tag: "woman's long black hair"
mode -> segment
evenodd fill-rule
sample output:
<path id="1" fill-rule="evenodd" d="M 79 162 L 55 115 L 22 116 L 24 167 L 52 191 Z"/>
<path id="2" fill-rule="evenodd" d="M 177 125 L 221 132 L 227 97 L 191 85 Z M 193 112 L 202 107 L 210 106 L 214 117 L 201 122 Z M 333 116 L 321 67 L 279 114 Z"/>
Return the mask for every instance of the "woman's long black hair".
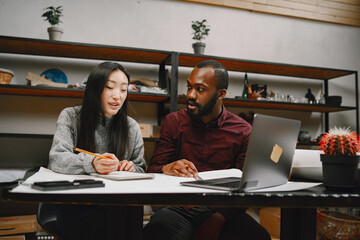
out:
<path id="1" fill-rule="evenodd" d="M 95 152 L 95 131 L 98 125 L 101 124 L 105 125 L 106 119 L 104 111 L 101 104 L 101 96 L 110 75 L 113 71 L 118 70 L 122 71 L 128 79 L 128 84 L 130 81 L 130 77 L 124 67 L 117 63 L 109 62 L 103 62 L 95 67 L 91 72 L 88 78 L 84 95 L 82 107 L 80 111 L 79 122 L 79 130 L 77 140 L 78 147 L 90 151 Z M 116 115 L 114 115 L 111 121 L 109 129 L 109 139 L 108 152 L 113 153 L 121 160 L 124 156 L 128 143 L 128 137 L 129 129 L 127 117 L 128 109 L 128 98 L 126 98 L 121 108 Z"/>

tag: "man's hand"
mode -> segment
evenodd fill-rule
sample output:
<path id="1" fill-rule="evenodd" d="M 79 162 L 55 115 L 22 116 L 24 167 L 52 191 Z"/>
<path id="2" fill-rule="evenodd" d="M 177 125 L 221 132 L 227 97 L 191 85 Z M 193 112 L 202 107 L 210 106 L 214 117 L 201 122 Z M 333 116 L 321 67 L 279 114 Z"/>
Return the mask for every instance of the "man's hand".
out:
<path id="1" fill-rule="evenodd" d="M 122 160 L 119 164 L 118 171 L 124 171 L 135 172 L 135 168 L 133 162 L 131 161 L 126 160 Z"/>
<path id="2" fill-rule="evenodd" d="M 220 234 L 221 229 L 223 225 L 225 222 L 225 217 L 221 214 L 217 212 L 216 212 L 200 226 L 198 230 L 195 235 L 194 240 L 217 240 Z"/>
<path id="3" fill-rule="evenodd" d="M 98 173 L 103 174 L 107 174 L 114 171 L 117 171 L 119 166 L 119 161 L 115 155 L 110 153 L 105 153 L 100 156 L 104 156 L 111 159 L 107 159 L 95 157 L 92 162 L 92 164 L 94 168 Z"/>
<path id="4" fill-rule="evenodd" d="M 198 178 L 198 172 L 194 164 L 191 162 L 185 159 L 181 159 L 174 162 L 170 163 L 166 165 L 162 168 L 162 172 L 168 175 L 178 176 L 183 177 L 192 177 L 196 179 Z"/>

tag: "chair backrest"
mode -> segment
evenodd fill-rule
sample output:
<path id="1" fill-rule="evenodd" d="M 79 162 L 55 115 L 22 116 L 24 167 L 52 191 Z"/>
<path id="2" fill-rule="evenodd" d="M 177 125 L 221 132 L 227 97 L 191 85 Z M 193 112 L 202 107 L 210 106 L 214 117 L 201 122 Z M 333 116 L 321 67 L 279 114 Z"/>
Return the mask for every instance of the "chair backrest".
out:
<path id="1" fill-rule="evenodd" d="M 57 224 L 56 209 L 56 204 L 39 203 L 38 211 L 37 216 L 37 221 L 39 225 L 43 228 L 49 233 L 57 237 L 60 237 L 60 231 Z"/>

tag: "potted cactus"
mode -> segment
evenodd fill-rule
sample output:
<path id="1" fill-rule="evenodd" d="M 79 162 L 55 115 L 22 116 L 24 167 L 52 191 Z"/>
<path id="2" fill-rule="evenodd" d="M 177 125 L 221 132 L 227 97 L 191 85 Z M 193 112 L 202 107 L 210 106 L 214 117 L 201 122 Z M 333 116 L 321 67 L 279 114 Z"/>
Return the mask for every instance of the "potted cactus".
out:
<path id="1" fill-rule="evenodd" d="M 195 54 L 204 54 L 206 44 L 201 41 L 207 36 L 208 36 L 210 30 L 209 25 L 206 25 L 207 20 L 205 19 L 201 20 L 203 21 L 192 21 L 193 37 L 194 40 L 196 40 L 198 41 L 192 44 L 194 51 Z"/>
<path id="2" fill-rule="evenodd" d="M 351 132 L 349 128 L 339 128 L 335 127 L 321 137 L 319 144 L 320 144 L 319 149 L 324 151 L 324 154 L 321 154 L 320 158 L 322 162 L 323 170 L 323 182 L 326 188 L 340 190 L 344 189 L 344 190 L 355 187 L 357 183 L 358 171 L 358 165 L 360 156 L 356 153 L 360 151 L 359 136 L 355 132 Z"/>

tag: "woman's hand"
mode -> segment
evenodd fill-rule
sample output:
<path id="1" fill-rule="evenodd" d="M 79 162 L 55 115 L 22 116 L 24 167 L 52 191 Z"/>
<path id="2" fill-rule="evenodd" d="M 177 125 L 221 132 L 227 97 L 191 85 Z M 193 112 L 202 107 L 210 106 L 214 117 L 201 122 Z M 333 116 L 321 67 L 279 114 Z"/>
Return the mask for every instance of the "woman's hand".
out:
<path id="1" fill-rule="evenodd" d="M 119 161 L 115 155 L 110 153 L 104 153 L 100 155 L 108 158 L 104 159 L 106 158 L 101 158 L 95 157 L 92 162 L 92 164 L 94 168 L 98 173 L 103 174 L 107 174 L 114 171 L 117 171 L 119 167 Z"/>
<path id="2" fill-rule="evenodd" d="M 162 172 L 168 175 L 178 176 L 183 177 L 192 177 L 196 179 L 198 178 L 198 172 L 194 164 L 191 162 L 185 159 L 181 159 L 174 162 L 170 163 L 166 165 L 162 168 Z"/>
<path id="3" fill-rule="evenodd" d="M 132 161 L 124 160 L 123 160 L 119 163 L 118 170 L 119 171 L 124 171 L 135 172 L 135 168 Z"/>

